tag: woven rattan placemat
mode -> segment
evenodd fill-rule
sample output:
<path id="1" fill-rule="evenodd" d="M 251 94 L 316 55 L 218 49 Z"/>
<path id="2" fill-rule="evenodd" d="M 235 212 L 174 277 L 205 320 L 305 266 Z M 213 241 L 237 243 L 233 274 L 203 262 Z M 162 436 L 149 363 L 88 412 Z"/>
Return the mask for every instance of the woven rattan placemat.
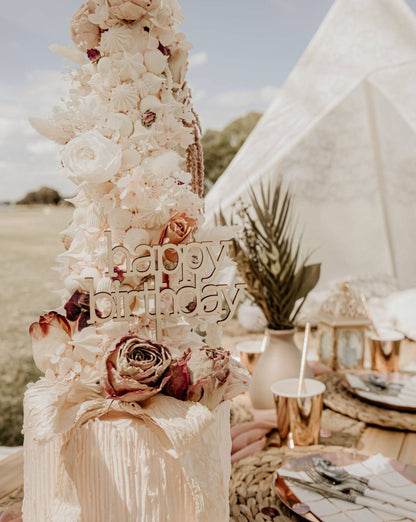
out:
<path id="1" fill-rule="evenodd" d="M 286 447 L 275 447 L 281 443 L 277 432 L 272 432 L 268 438 L 269 446 L 261 452 L 241 460 L 233 464 L 230 485 L 230 521 L 235 522 L 287 521 L 300 520 L 297 516 L 291 513 L 279 500 L 274 491 L 273 480 L 273 475 L 277 468 L 283 465 L 292 458 L 311 453 L 330 450 L 343 451 L 353 451 L 357 444 L 365 428 L 365 423 L 345 416 L 328 409 L 324 409 L 322 417 L 322 428 L 321 445 L 302 448 L 290 449 Z M 252 420 L 251 404 L 248 395 L 241 395 L 232 401 L 231 410 L 231 425 L 234 426 Z"/>
<path id="2" fill-rule="evenodd" d="M 238 461 L 233 465 L 230 486 L 230 522 L 249 522 L 278 521 L 285 522 L 299 520 L 297 516 L 291 513 L 279 500 L 274 491 L 273 476 L 276 470 L 290 460 L 308 454 L 326 451 L 351 452 L 356 450 L 334 446 L 330 448 L 320 445 L 293 449 L 271 447 L 257 454 Z"/>
<path id="3" fill-rule="evenodd" d="M 345 377 L 343 373 L 331 373 L 322 375 L 319 379 L 326 384 L 326 391 L 324 397 L 324 405 L 334 411 L 363 422 L 381 427 L 394 428 L 400 430 L 416 431 L 416 414 L 399 411 L 376 406 L 359 399 L 348 391 L 343 384 Z"/>

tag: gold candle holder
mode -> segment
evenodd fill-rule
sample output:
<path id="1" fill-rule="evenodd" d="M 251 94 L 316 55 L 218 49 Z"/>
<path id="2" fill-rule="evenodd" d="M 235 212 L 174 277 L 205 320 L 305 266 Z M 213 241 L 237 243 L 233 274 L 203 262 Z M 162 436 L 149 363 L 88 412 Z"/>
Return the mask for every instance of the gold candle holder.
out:
<path id="1" fill-rule="evenodd" d="M 398 372 L 399 368 L 400 350 L 401 342 L 404 338 L 404 335 L 398 332 L 391 331 L 393 332 L 387 332 L 377 335 L 373 334 L 369 336 L 371 359 L 371 370 L 379 372 Z"/>
<path id="2" fill-rule="evenodd" d="M 323 395 L 325 391 L 325 386 L 322 382 L 312 379 L 305 379 L 303 393 L 298 396 L 298 378 L 294 378 L 275 382 L 271 387 L 275 402 L 277 415 L 277 426 L 282 443 L 288 445 L 289 447 L 314 445 L 319 443 L 319 439 L 323 404 Z"/>
<path id="3" fill-rule="evenodd" d="M 248 370 L 251 375 L 260 357 L 264 350 L 264 344 L 262 340 L 258 340 L 256 341 L 245 341 L 237 344 L 237 349 L 239 352 L 240 357 L 240 361 Z"/>

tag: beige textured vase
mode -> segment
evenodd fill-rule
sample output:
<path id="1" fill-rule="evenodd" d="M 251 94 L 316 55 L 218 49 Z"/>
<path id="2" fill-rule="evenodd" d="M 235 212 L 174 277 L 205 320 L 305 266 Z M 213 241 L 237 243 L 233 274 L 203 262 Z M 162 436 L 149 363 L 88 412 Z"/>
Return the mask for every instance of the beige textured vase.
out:
<path id="1" fill-rule="evenodd" d="M 299 372 L 301 361 L 301 353 L 295 343 L 294 339 L 295 329 L 289 330 L 276 330 L 266 329 L 264 341 L 265 345 L 264 351 L 259 359 L 251 377 L 249 393 L 254 409 L 273 409 L 275 406 L 273 395 L 270 389 L 271 385 L 276 381 L 300 376 Z M 312 373 L 308 365 L 305 371 L 305 377 L 313 377 Z"/>

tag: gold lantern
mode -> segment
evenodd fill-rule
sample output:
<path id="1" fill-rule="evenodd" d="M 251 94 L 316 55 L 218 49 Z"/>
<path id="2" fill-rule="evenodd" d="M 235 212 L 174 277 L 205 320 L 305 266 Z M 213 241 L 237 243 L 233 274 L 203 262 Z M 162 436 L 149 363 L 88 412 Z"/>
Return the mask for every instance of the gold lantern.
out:
<path id="1" fill-rule="evenodd" d="M 348 282 L 340 284 L 340 289 L 329 296 L 320 309 L 318 327 L 319 349 L 320 361 L 334 370 L 343 370 L 362 369 L 364 364 L 364 358 L 366 331 L 370 323 L 360 298 L 349 289 Z"/>

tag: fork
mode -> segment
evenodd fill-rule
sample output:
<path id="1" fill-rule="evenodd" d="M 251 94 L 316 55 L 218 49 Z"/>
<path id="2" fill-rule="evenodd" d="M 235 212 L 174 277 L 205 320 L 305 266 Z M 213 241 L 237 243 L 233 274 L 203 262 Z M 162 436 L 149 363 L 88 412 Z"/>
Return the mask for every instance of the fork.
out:
<path id="1" fill-rule="evenodd" d="M 382 504 L 378 501 L 365 497 L 355 495 L 351 493 L 347 494 L 335 489 L 330 488 L 330 487 L 317 484 L 291 476 L 280 474 L 276 475 L 286 481 L 315 492 L 324 497 L 340 499 L 350 503 L 373 509 L 411 520 L 415 520 L 413 512 L 388 504 Z"/>
<path id="2" fill-rule="evenodd" d="M 308 477 L 314 481 L 326 486 L 329 486 L 339 491 L 352 490 L 360 495 L 364 497 L 371 498 L 378 500 L 384 503 L 386 502 L 395 507 L 400 507 L 413 512 L 416 514 L 416 504 L 410 501 L 403 500 L 397 497 L 393 498 L 386 498 L 386 493 L 382 493 L 367 487 L 355 481 L 347 479 L 341 483 L 339 483 L 321 474 L 312 465 L 304 470 Z"/>

